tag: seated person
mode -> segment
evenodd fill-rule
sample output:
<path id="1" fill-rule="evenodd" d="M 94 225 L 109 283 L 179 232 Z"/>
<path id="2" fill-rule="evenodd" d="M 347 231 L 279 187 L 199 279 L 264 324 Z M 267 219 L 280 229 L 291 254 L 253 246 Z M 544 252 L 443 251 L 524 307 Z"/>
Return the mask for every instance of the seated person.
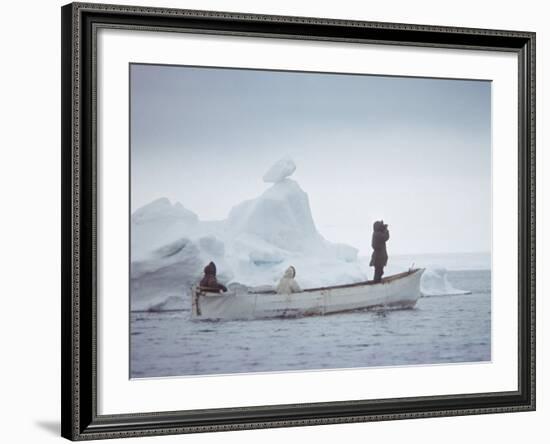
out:
<path id="1" fill-rule="evenodd" d="M 295 279 L 296 273 L 294 266 L 290 266 L 285 272 L 278 285 L 276 289 L 277 293 L 282 294 L 287 294 L 300 292 L 302 291 Z"/>
<path id="2" fill-rule="evenodd" d="M 200 282 L 201 289 L 208 291 L 226 292 L 227 288 L 222 284 L 218 283 L 216 276 L 216 267 L 214 263 L 210 262 L 204 269 L 204 276 Z"/>

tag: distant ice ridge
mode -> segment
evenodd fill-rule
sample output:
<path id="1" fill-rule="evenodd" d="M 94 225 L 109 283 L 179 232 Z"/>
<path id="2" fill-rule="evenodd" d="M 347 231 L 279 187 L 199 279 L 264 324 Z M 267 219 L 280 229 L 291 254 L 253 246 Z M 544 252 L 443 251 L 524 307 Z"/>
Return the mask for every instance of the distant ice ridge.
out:
<path id="1" fill-rule="evenodd" d="M 409 270 L 411 268 L 424 268 L 425 270 L 421 278 L 420 289 L 423 296 L 450 296 L 472 294 L 467 290 L 456 289 L 448 280 L 448 269 L 434 264 L 438 263 L 446 263 L 445 258 L 451 258 L 455 255 L 440 255 L 439 262 L 421 261 L 422 255 L 417 255 L 416 258 L 420 258 L 417 263 L 411 261 L 408 256 L 393 256 L 390 254 L 388 265 L 384 270 L 384 276 L 396 274 Z M 361 257 L 360 259 L 365 269 L 369 269 L 368 265 L 371 259 L 367 257 Z"/>
<path id="2" fill-rule="evenodd" d="M 390 265 L 386 270 L 386 274 L 391 274 L 400 272 L 412 267 L 418 266 L 426 269 L 422 277 L 421 284 L 421 291 L 424 296 L 434 296 L 461 295 L 470 294 L 470 291 L 455 288 L 448 280 L 448 270 L 491 270 L 491 253 L 457 253 L 455 254 L 428 254 L 406 255 L 398 255 L 390 256 Z"/>
<path id="3" fill-rule="evenodd" d="M 446 269 L 427 269 L 422 276 L 421 285 L 421 291 L 424 296 L 463 295 L 472 293 L 470 291 L 457 289 L 455 288 L 448 282 Z"/>
<path id="4" fill-rule="evenodd" d="M 367 280 L 367 271 L 357 257 L 358 250 L 350 245 L 328 242 L 317 230 L 312 215 L 308 196 L 296 181 L 289 178 L 297 167 L 291 159 L 284 158 L 272 166 L 263 177 L 264 182 L 273 184 L 257 197 L 235 205 L 224 221 L 201 221 L 197 215 L 179 203 L 173 204 L 166 198 L 156 200 L 135 211 L 131 219 L 131 310 L 164 310 L 190 307 L 188 290 L 202 275 L 202 267 L 212 260 L 216 263 L 220 281 L 229 284 L 239 284 L 250 286 L 275 285 L 289 265 L 294 265 L 297 271 L 297 278 L 303 287 L 330 285 Z"/>

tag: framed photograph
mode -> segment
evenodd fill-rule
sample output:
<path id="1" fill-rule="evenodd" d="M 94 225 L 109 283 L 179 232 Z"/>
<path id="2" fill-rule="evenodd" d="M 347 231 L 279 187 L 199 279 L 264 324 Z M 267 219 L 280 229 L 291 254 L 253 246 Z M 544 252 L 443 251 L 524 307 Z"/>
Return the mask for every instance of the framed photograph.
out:
<path id="1" fill-rule="evenodd" d="M 526 32 L 78 3 L 62 7 L 62 436 L 78 440 L 535 410 L 535 33 Z"/>

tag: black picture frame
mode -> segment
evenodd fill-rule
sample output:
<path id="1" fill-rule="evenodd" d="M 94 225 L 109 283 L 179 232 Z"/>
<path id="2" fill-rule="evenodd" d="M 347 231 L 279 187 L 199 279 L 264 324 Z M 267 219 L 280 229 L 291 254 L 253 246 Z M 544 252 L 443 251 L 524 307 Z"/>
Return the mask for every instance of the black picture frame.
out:
<path id="1" fill-rule="evenodd" d="M 62 436 L 71 440 L 98 439 L 260 428 L 279 427 L 523 411 L 535 410 L 535 33 L 315 18 L 276 16 L 97 4 L 73 3 L 62 7 L 61 60 L 62 144 L 62 332 Z M 457 395 L 249 407 L 108 415 L 97 415 L 96 338 L 97 331 L 96 292 L 96 245 L 97 189 L 96 136 L 95 45 L 96 31 L 99 27 L 189 32 L 348 42 L 514 52 L 517 56 L 519 69 L 519 127 L 518 148 L 519 172 L 518 289 L 510 288 L 518 293 L 518 391 Z"/>

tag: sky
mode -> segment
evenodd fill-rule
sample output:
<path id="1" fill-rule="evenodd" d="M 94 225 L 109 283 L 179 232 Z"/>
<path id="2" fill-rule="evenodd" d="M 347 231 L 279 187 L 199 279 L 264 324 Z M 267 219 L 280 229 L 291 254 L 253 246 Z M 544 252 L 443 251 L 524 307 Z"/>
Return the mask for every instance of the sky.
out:
<path id="1" fill-rule="evenodd" d="M 311 209 L 318 230 L 328 241 L 348 243 L 359 249 L 361 254 L 370 254 L 370 240 L 373 221 L 382 219 L 389 224 L 391 236 L 388 246 L 394 254 L 484 252 L 491 251 L 491 81 L 399 77 L 131 64 L 130 69 L 131 91 L 131 206 L 133 211 L 157 198 L 166 197 L 196 213 L 203 220 L 224 220 L 234 205 L 259 195 L 271 185 L 262 181 L 262 175 L 280 158 L 290 156 L 298 166 L 292 177 L 308 193 Z"/>

